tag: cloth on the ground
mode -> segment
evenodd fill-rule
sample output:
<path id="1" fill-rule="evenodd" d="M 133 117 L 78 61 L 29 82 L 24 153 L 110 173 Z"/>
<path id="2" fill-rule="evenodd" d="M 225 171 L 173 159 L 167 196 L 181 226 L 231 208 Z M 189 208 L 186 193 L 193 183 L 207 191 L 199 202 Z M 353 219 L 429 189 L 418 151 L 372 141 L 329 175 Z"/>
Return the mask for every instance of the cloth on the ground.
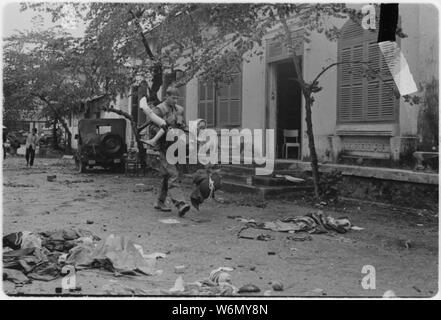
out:
<path id="1" fill-rule="evenodd" d="M 20 249 L 31 248 L 35 247 L 40 248 L 44 247 L 50 251 L 54 251 L 67 252 L 76 245 L 76 240 L 83 238 L 89 238 L 93 240 L 100 240 L 100 239 L 87 230 L 75 229 L 61 229 L 59 230 L 36 233 L 28 231 L 22 231 L 9 234 L 3 237 L 3 247 L 8 247 L 14 250 Z"/>
<path id="2" fill-rule="evenodd" d="M 41 248 L 41 239 L 38 235 L 33 233 L 29 231 L 23 231 L 21 232 L 12 233 L 8 235 L 3 237 L 3 247 L 8 247 L 15 250 L 19 249 L 30 248 L 34 247 Z"/>
<path id="3" fill-rule="evenodd" d="M 134 245 L 132 241 L 123 236 L 119 236 L 110 235 L 106 239 L 99 242 L 94 250 L 90 254 L 86 254 L 91 250 L 86 246 L 72 251 L 70 256 L 66 260 L 80 266 L 84 266 L 101 267 L 113 272 L 117 272 L 123 274 L 133 274 L 140 273 L 148 275 L 152 275 L 155 274 L 154 266 L 155 262 L 155 259 L 145 259 Z"/>
<path id="4" fill-rule="evenodd" d="M 31 280 L 22 272 L 18 270 L 14 269 L 3 268 L 3 280 L 8 280 L 13 282 L 17 284 L 22 284 L 29 283 Z"/>
<path id="5" fill-rule="evenodd" d="M 38 234 L 42 237 L 42 246 L 46 248 L 51 251 L 69 252 L 69 250 L 77 246 L 78 239 L 85 238 L 89 238 L 95 241 L 100 239 L 87 230 L 77 229 L 62 229 L 53 231 L 42 232 Z"/>
<path id="6" fill-rule="evenodd" d="M 247 226 L 256 228 L 265 229 L 282 232 L 308 232 L 313 234 L 326 233 L 330 230 L 340 233 L 344 233 L 351 229 L 351 223 L 347 217 L 342 217 L 336 219 L 330 216 L 325 216 L 322 211 L 320 211 L 313 213 L 309 213 L 304 216 L 291 217 L 269 222 L 260 223 L 252 222 L 248 222 Z"/>
<path id="7" fill-rule="evenodd" d="M 82 243 L 74 247 L 70 250 L 65 263 L 68 265 L 72 265 L 76 267 L 78 267 L 86 265 L 91 262 L 90 261 L 90 257 L 93 253 L 95 248 L 93 243 L 89 244 Z"/>
<path id="8" fill-rule="evenodd" d="M 235 296 L 238 292 L 238 288 L 232 284 L 232 277 L 227 273 L 234 270 L 229 267 L 220 267 L 220 268 L 213 270 L 208 277 L 191 283 L 185 283 L 181 277 L 176 278 L 175 286 L 169 291 L 170 294 L 175 295 L 182 295 L 225 296 Z M 220 279 L 222 275 L 223 279 Z M 179 288 L 181 290 L 175 290 Z"/>
<path id="9" fill-rule="evenodd" d="M 150 292 L 139 288 L 131 287 L 128 286 L 120 283 L 114 282 L 111 283 L 107 284 L 102 287 L 102 291 L 107 295 L 128 295 L 133 296 L 148 295 L 149 293 Z"/>
<path id="10" fill-rule="evenodd" d="M 88 231 L 73 229 L 64 229 L 36 234 L 29 232 L 17 232 L 6 235 L 3 239 L 3 246 L 13 250 L 3 252 L 3 267 L 11 271 L 4 272 L 4 279 L 17 283 L 21 283 L 27 279 L 50 281 L 60 277 L 62 267 L 66 264 L 77 267 L 104 268 L 113 272 L 123 274 L 142 274 L 151 275 L 159 273 L 154 270 L 155 259 L 148 259 L 142 256 L 138 248 L 128 238 L 112 235 L 97 243 L 98 238 Z M 20 248 L 24 245 L 39 245 L 41 242 L 41 246 Z M 64 259 L 60 259 L 61 255 L 68 256 Z"/>
<path id="11" fill-rule="evenodd" d="M 45 249 L 35 248 L 24 248 L 26 249 L 21 249 L 9 251 L 3 253 L 3 267 L 9 269 L 15 269 L 21 272 L 29 278 L 38 280 L 49 281 L 58 278 L 60 274 L 61 268 L 57 263 L 58 258 L 58 254 L 52 254 Z"/>

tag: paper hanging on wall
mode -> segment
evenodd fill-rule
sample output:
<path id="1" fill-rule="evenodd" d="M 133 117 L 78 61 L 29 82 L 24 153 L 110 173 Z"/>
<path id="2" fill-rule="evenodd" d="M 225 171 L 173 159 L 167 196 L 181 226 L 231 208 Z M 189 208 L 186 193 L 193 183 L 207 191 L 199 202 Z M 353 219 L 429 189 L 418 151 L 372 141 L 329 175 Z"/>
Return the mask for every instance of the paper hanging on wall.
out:
<path id="1" fill-rule="evenodd" d="M 384 41 L 378 43 L 380 50 L 382 53 L 389 70 L 393 77 L 395 83 L 401 95 L 402 96 L 414 93 L 418 90 L 406 60 L 397 43 L 392 41 Z"/>

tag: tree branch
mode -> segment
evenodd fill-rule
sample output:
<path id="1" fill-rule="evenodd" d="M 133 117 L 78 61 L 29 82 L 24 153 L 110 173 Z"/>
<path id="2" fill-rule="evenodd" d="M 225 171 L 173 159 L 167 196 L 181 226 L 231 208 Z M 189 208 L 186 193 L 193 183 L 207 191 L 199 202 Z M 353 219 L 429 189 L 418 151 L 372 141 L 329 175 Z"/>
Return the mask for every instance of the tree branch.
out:
<path id="1" fill-rule="evenodd" d="M 47 104 L 54 113 L 56 117 L 61 123 L 63 127 L 68 135 L 69 139 L 72 135 L 72 134 L 64 118 L 64 117 L 61 116 L 58 111 L 47 99 L 47 98 L 42 95 L 32 93 L 31 95 L 38 97 L 41 100 Z"/>
<path id="2" fill-rule="evenodd" d="M 312 82 L 312 87 L 317 85 L 318 83 L 319 78 L 327 71 L 333 67 L 336 66 L 344 64 L 360 64 L 366 66 L 368 70 L 374 71 L 375 72 L 375 76 L 384 84 L 385 84 L 393 91 L 395 96 L 399 97 L 401 95 L 400 94 L 394 86 L 389 86 L 391 85 L 387 84 L 383 77 L 374 70 L 369 66 L 369 62 L 361 61 L 339 61 L 341 62 L 336 62 L 331 64 L 322 70 L 315 78 Z"/>
<path id="3" fill-rule="evenodd" d="M 152 52 L 147 40 L 145 36 L 141 26 L 137 17 L 133 12 L 132 10 L 129 10 L 129 12 L 132 16 L 136 26 L 140 34 L 142 41 L 143 44 L 147 54 L 148 55 L 150 59 L 154 61 L 155 59 L 153 52 Z"/>

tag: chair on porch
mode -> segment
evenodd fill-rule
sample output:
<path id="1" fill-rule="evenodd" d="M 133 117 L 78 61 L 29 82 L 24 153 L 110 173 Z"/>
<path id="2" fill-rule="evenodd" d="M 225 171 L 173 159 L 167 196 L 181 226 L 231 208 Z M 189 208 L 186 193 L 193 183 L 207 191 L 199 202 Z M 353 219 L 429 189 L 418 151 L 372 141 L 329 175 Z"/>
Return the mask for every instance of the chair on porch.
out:
<path id="1" fill-rule="evenodd" d="M 300 144 L 298 140 L 299 135 L 299 131 L 297 130 L 288 130 L 284 129 L 283 131 L 283 135 L 284 141 L 282 148 L 282 157 L 283 157 L 287 159 L 288 157 L 288 152 L 289 148 L 297 148 L 298 150 L 298 160 L 300 157 Z M 288 138 L 289 140 L 293 140 L 295 141 L 288 142 Z"/>

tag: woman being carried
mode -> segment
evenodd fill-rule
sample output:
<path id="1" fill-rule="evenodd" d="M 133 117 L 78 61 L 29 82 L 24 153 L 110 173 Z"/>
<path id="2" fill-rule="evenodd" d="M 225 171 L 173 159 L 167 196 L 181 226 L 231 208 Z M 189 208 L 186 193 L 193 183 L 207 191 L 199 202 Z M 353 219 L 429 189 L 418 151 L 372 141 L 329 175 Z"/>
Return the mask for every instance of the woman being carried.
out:
<path id="1" fill-rule="evenodd" d="M 148 105 L 146 96 L 143 96 L 140 101 L 140 109 L 142 109 L 148 118 L 152 122 L 159 127 L 159 129 L 153 138 L 145 140 L 140 139 L 143 142 L 151 146 L 155 146 L 161 137 L 165 134 L 167 130 L 167 126 L 166 121 L 154 113 L 153 111 Z"/>

